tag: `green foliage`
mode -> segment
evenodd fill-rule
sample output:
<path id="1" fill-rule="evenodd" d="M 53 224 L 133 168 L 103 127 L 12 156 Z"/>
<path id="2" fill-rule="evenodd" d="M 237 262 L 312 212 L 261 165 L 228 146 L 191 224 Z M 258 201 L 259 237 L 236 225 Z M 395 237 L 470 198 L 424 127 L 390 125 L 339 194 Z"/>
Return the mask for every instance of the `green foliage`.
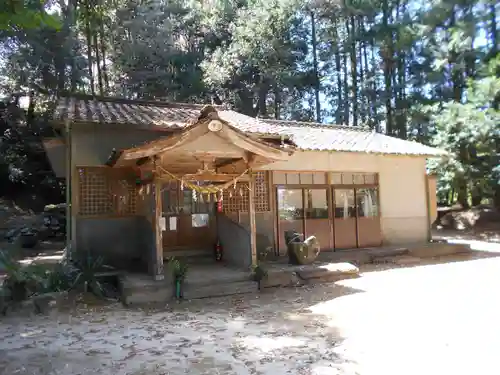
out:
<path id="1" fill-rule="evenodd" d="M 14 199 L 27 191 L 32 192 L 36 186 L 38 198 L 43 203 L 40 208 L 44 207 L 44 201 L 59 202 L 63 199 L 61 192 L 61 188 L 52 171 L 45 155 L 41 152 L 42 148 L 40 136 L 46 135 L 46 122 L 42 115 L 30 114 L 30 110 L 26 111 L 19 107 L 19 97 L 15 97 L 8 100 L 0 101 L 0 110 L 2 114 L 0 118 L 0 196 Z"/>
<path id="2" fill-rule="evenodd" d="M 98 278 L 97 273 L 108 270 L 112 270 L 112 267 L 105 265 L 103 256 L 94 258 L 89 254 L 85 256 L 82 256 L 74 261 L 74 268 L 72 272 L 72 276 L 73 282 L 70 289 L 74 289 L 92 292 L 97 296 L 102 298 L 106 296 L 106 290 L 103 284 Z"/>
<path id="3" fill-rule="evenodd" d="M 43 266 L 35 265 L 22 266 L 8 253 L 0 249 L 0 262 L 3 266 L 6 276 L 3 283 L 3 290 L 15 301 L 21 301 L 28 298 L 39 290 L 44 281 L 46 270 Z"/>
<path id="4" fill-rule="evenodd" d="M 175 281 L 182 282 L 185 280 L 187 273 L 188 269 L 188 265 L 185 263 L 174 257 L 170 257 L 168 260 L 168 266 L 172 274 L 172 276 Z"/>
<path id="5" fill-rule="evenodd" d="M 252 265 L 252 273 L 254 281 L 260 282 L 261 281 L 268 275 L 268 271 L 259 264 L 255 264 L 257 265 Z"/>
<path id="6" fill-rule="evenodd" d="M 61 7 L 50 14 L 61 26 L 57 28 L 36 19 L 45 16 L 43 3 L 30 2 L 13 18 L 0 18 L 0 25 L 11 25 L 0 31 L 3 57 L 0 84 L 4 92 L 33 91 L 52 97 L 64 91 L 117 95 L 127 97 L 205 103 L 214 97 L 244 113 L 254 116 L 311 121 L 319 117 L 325 121 L 353 125 L 367 124 L 374 130 L 435 145 L 450 151 L 450 159 L 438 166 L 442 196 L 459 195 L 462 202 L 470 195 L 497 199 L 500 206 L 500 191 L 493 185 L 500 172 L 498 164 L 499 136 L 491 127 L 498 115 L 491 109 L 500 104 L 500 94 L 493 94 L 500 71 L 488 72 L 486 68 L 498 55 L 498 3 L 492 0 L 411 2 L 407 0 L 362 0 L 341 2 L 284 0 L 173 0 L 166 2 L 151 0 L 138 2 L 122 1 L 70 1 L 57 3 Z M 27 154 L 18 151 L 5 154 L 0 173 L 26 178 L 24 166 L 31 160 Z M 11 2 L 6 2 L 4 14 L 12 14 Z M 22 142 L 18 136 L 9 147 Z"/>
<path id="7" fill-rule="evenodd" d="M 56 29 L 60 27 L 59 19 L 49 14 L 44 9 L 46 1 L 32 0 L 0 0 L 0 30 L 10 30 L 14 28 L 29 29 L 34 29 L 41 26 L 48 26 Z"/>
<path id="8" fill-rule="evenodd" d="M 466 184 L 466 188 L 474 195 L 479 197 L 492 196 L 500 181 L 499 167 L 500 163 L 498 145 L 500 137 L 500 110 L 494 107 L 495 96 L 500 92 L 500 79 L 489 70 L 490 74 L 478 80 L 470 81 L 465 92 L 466 100 L 462 103 L 451 101 L 431 107 L 431 118 L 435 128 L 434 145 L 448 151 L 449 156 L 433 166 L 434 170 L 441 176 L 439 183 L 439 192 L 442 198 L 453 188 L 462 184 Z M 497 66 L 498 61 L 494 61 L 490 64 Z"/>
<path id="9" fill-rule="evenodd" d="M 102 283 L 98 277 L 98 273 L 104 271 L 113 269 L 111 267 L 104 265 L 102 256 L 94 259 L 90 256 L 83 256 L 73 263 L 58 264 L 54 267 L 42 265 L 32 265 L 24 266 L 17 262 L 13 256 L 4 251 L 0 251 L 0 260 L 7 275 L 4 281 L 3 290 L 12 300 L 19 301 L 24 300 L 35 294 L 41 294 L 74 290 L 86 292 L 91 292 L 98 297 L 105 298 L 115 294 L 115 291 L 111 291 L 108 286 Z"/>

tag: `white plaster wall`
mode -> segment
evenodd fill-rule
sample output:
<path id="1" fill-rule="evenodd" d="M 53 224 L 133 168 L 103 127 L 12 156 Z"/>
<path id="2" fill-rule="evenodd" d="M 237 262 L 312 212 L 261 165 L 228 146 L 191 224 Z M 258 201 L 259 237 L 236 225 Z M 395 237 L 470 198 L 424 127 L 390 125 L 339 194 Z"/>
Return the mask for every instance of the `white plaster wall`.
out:
<path id="1" fill-rule="evenodd" d="M 426 190 L 425 158 L 394 155 L 374 155 L 357 153 L 304 151 L 295 153 L 288 161 L 275 163 L 261 168 L 268 170 L 285 170 L 356 172 L 374 172 L 379 173 L 381 222 L 383 239 L 384 244 L 405 244 L 416 242 L 427 241 L 429 231 Z"/>
<path id="2" fill-rule="evenodd" d="M 415 157 L 383 155 L 374 155 L 358 153 L 334 152 L 297 151 L 287 162 L 277 162 L 261 168 L 263 170 L 327 171 L 348 172 L 374 172 L 379 173 L 380 185 L 380 203 L 382 232 L 384 244 L 403 244 L 428 240 L 429 227 L 427 213 L 425 158 Z M 157 138 L 165 134 L 140 131 L 124 131 L 118 135 L 116 131 L 110 130 L 97 132 L 90 129 L 79 131 L 75 129 L 73 133 L 74 144 L 73 157 L 74 165 L 90 166 L 95 165 L 102 165 L 107 159 L 113 148 L 119 149 L 132 147 Z"/>
<path id="3" fill-rule="evenodd" d="M 90 125 L 86 128 L 82 129 L 78 128 L 73 129 L 72 135 L 72 139 L 76 152 L 73 153 L 73 163 L 77 166 L 102 166 L 107 160 L 113 149 L 120 150 L 137 146 L 147 142 L 155 140 L 166 134 L 158 132 L 159 133 L 137 130 L 133 130 L 125 129 L 120 132 L 114 129 L 101 129 L 97 131 Z"/>

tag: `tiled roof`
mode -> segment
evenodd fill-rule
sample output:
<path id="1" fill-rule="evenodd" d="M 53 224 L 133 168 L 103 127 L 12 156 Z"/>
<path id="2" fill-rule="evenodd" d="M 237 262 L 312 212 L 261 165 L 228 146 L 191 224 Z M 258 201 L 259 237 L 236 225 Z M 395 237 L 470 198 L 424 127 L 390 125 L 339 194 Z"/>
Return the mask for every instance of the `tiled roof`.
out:
<path id="1" fill-rule="evenodd" d="M 129 124 L 141 127 L 154 129 L 155 127 L 164 128 L 182 128 L 193 123 L 197 120 L 204 105 L 172 103 L 131 100 L 112 98 L 100 98 L 97 100 L 89 96 L 83 96 L 79 97 L 63 97 L 58 100 L 53 116 L 54 121 L 63 121 L 68 119 L 74 122 L 97 123 Z"/>
<path id="2" fill-rule="evenodd" d="M 443 151 L 415 142 L 403 140 L 367 130 L 353 127 L 278 120 L 258 119 L 218 106 L 214 106 L 220 118 L 241 131 L 265 137 L 277 136 L 289 139 L 301 150 L 335 151 L 432 156 L 443 155 Z M 74 122 L 93 123 L 129 124 L 144 129 L 181 129 L 195 123 L 200 115 L 203 105 L 128 100 L 111 98 L 101 98 L 97 100 L 91 97 L 84 97 L 78 98 L 61 98 L 57 104 L 53 117 L 54 121 L 63 121 L 68 119 Z"/>

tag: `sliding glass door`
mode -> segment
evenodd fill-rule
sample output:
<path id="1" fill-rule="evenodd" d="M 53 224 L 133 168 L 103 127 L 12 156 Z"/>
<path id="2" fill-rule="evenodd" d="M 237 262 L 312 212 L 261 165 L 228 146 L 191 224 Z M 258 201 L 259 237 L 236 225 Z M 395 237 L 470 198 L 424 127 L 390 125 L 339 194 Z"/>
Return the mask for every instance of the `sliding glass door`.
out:
<path id="1" fill-rule="evenodd" d="M 294 230 L 307 237 L 313 235 L 318 238 L 322 250 L 341 249 L 353 249 L 363 247 L 379 246 L 382 242 L 380 215 L 378 204 L 378 174 L 371 173 L 330 172 L 330 174 L 319 172 L 273 172 L 273 183 L 276 187 L 277 227 L 277 240 L 281 255 L 287 251 L 284 236 L 285 231 Z"/>
<path id="2" fill-rule="evenodd" d="M 373 187 L 356 189 L 357 219 L 358 243 L 358 247 L 368 247 L 381 245 L 382 240 L 381 235 L 381 229 L 378 206 L 378 189 Z"/>
<path id="3" fill-rule="evenodd" d="M 344 188 L 342 189 L 333 189 L 334 213 L 334 241 L 336 249 L 342 249 L 357 248 L 356 214 L 355 193 L 355 188 Z"/>
<path id="4" fill-rule="evenodd" d="M 329 217 L 327 189 L 315 188 L 313 189 L 304 189 L 305 205 L 305 231 L 306 237 L 314 235 L 318 240 L 322 251 L 332 248 L 331 238 L 332 234 L 331 226 Z"/>
<path id="5" fill-rule="evenodd" d="M 312 235 L 316 236 L 322 249 L 329 249 L 332 247 L 331 240 L 331 227 L 329 217 L 327 188 L 313 188 L 309 189 L 291 188 L 279 187 L 277 191 L 278 223 L 279 244 L 280 254 L 286 253 L 286 246 L 284 233 L 289 230 L 294 230 L 307 237 Z"/>
<path id="6" fill-rule="evenodd" d="M 278 188 L 277 191 L 278 225 L 278 236 L 279 250 L 280 254 L 286 254 L 286 245 L 284 235 L 285 231 L 294 230 L 300 233 L 304 233 L 304 214 L 303 193 L 303 189 L 296 189 Z"/>

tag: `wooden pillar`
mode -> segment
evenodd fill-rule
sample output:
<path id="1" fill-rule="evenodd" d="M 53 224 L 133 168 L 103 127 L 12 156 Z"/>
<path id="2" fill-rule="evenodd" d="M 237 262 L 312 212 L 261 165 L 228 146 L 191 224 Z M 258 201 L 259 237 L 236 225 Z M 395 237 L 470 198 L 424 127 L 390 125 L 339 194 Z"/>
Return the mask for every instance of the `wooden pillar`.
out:
<path id="1" fill-rule="evenodd" d="M 154 200 L 155 204 L 154 208 L 153 223 L 154 235 L 155 241 L 153 249 L 153 276 L 155 280 L 164 280 L 163 250 L 162 231 L 161 223 L 162 215 L 162 204 L 161 185 L 160 181 L 156 180 L 154 184 Z"/>
<path id="2" fill-rule="evenodd" d="M 250 170 L 249 175 L 249 211 L 250 233 L 250 239 L 251 257 L 252 265 L 257 265 L 256 231 L 255 208 L 255 202 L 254 198 L 255 190 L 255 175 Z"/>

